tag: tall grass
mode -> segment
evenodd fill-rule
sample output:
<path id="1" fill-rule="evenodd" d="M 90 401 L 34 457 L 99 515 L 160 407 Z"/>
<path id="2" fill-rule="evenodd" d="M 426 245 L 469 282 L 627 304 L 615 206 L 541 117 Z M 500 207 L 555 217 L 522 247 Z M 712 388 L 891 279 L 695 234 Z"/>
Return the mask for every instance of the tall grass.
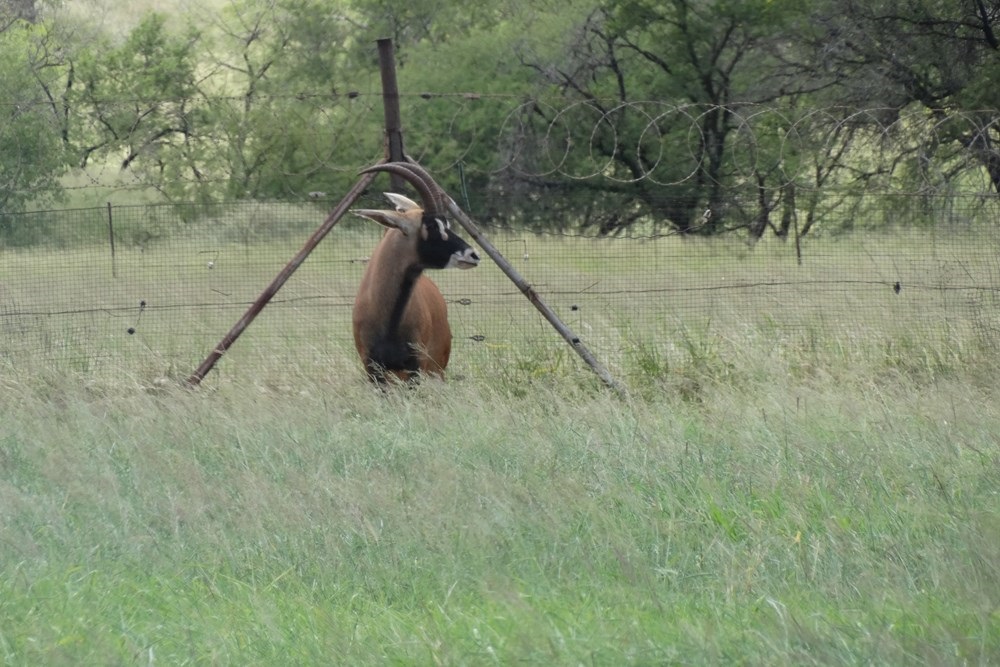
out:
<path id="1" fill-rule="evenodd" d="M 1000 455 L 995 391 L 961 376 L 926 382 L 903 373 L 891 382 L 830 369 L 828 378 L 789 378 L 779 367 L 769 376 L 745 374 L 736 386 L 703 373 L 697 402 L 671 391 L 620 401 L 576 373 L 533 380 L 528 390 L 512 382 L 453 381 L 380 394 L 359 379 L 317 380 L 292 374 L 287 387 L 261 385 L 253 377 L 233 378 L 201 391 L 145 387 L 142 377 L 95 383 L 83 376 L 5 375 L 0 393 L 5 415 L 0 426 L 0 653 L 7 664 L 155 664 L 495 663 L 991 664 L 1000 659 Z"/>
<path id="2" fill-rule="evenodd" d="M 282 338 L 291 353 L 274 355 L 267 341 L 242 341 L 203 388 L 190 392 L 169 380 L 171 365 L 191 348 L 191 338 L 166 330 L 153 355 L 110 355 L 102 365 L 60 365 L 9 344 L 0 371 L 0 656 L 4 664 L 663 664 L 994 664 L 1000 661 L 1000 426 L 990 303 L 962 311 L 943 298 L 921 308 L 950 326 L 924 328 L 890 291 L 882 318 L 861 316 L 849 323 L 850 303 L 801 301 L 792 311 L 738 308 L 709 294 L 701 306 L 713 316 L 601 317 L 577 294 L 580 329 L 619 337 L 598 347 L 631 392 L 625 400 L 605 391 L 570 352 L 529 335 L 459 343 L 452 380 L 381 393 L 367 385 L 346 341 L 320 346 L 314 331 Z M 693 247 L 684 260 L 657 270 L 661 280 L 717 269 L 707 248 Z M 19 302 L 43 291 L 14 285 Z M 529 261 L 549 265 L 541 245 Z M 542 281 L 549 291 L 569 267 Z"/>

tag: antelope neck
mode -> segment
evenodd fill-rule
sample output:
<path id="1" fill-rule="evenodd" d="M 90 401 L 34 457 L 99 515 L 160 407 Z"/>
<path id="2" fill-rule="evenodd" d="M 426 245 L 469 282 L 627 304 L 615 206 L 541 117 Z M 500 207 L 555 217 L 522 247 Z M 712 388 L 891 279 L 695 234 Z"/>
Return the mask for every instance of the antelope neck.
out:
<path id="1" fill-rule="evenodd" d="M 392 337 L 397 335 L 403 314 L 411 296 L 415 284 L 423 271 L 422 267 L 418 264 L 414 264 L 403 269 L 402 276 L 399 288 L 396 292 L 396 298 L 392 305 L 389 318 L 387 324 L 386 335 Z"/>

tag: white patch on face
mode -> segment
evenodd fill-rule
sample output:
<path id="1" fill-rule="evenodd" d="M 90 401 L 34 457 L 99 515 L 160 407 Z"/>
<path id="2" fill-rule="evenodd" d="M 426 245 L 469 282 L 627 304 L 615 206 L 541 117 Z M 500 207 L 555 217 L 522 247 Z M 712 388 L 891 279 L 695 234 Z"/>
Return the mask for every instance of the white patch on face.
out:
<path id="1" fill-rule="evenodd" d="M 439 218 L 435 218 L 436 223 L 438 224 L 440 235 L 442 240 L 447 241 L 448 239 L 448 231 L 450 227 L 446 221 Z"/>

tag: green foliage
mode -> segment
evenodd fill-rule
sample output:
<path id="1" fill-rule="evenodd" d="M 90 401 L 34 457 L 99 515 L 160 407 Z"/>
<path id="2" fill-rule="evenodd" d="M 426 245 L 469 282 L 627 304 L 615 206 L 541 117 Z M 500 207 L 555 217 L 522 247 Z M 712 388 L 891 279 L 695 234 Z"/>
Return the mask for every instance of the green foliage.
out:
<path id="1" fill-rule="evenodd" d="M 186 142 L 197 132 L 195 116 L 191 110 L 192 98 L 196 92 L 195 79 L 197 33 L 173 36 L 168 29 L 165 15 L 148 14 L 123 43 L 116 46 L 107 41 L 94 45 L 81 55 L 75 67 L 77 82 L 74 87 L 73 103 L 86 112 L 87 125 L 79 129 L 79 141 L 85 162 L 97 150 L 103 154 L 126 153 L 120 168 L 127 169 L 141 156 L 138 167 L 153 170 L 156 166 L 183 159 Z"/>
<path id="2" fill-rule="evenodd" d="M 426 64 L 420 54 L 410 52 L 413 47 L 465 42 L 484 36 L 511 19 L 517 19 L 522 12 L 535 16 L 535 9 L 515 0 L 494 0 L 472 4 L 449 0 L 416 0 L 402 4 L 391 0 L 353 0 L 350 4 L 351 12 L 361 18 L 356 24 L 355 47 L 359 61 L 375 63 L 370 45 L 377 39 L 388 38 L 392 40 L 397 51 L 400 65 L 425 68 Z"/>
<path id="3" fill-rule="evenodd" d="M 574 175 L 613 178 L 600 184 L 586 183 L 585 188 L 603 190 L 604 201 L 593 201 L 599 208 L 596 224 L 604 234 L 646 219 L 686 232 L 713 233 L 723 221 L 721 215 L 704 224 L 700 217 L 706 207 L 720 210 L 722 188 L 738 183 L 742 175 L 728 165 L 731 137 L 738 128 L 737 105 L 775 99 L 774 85 L 759 76 L 776 62 L 769 49 L 770 38 L 779 32 L 789 9 L 770 3 L 691 2 L 650 3 L 642 1 L 606 3 L 591 12 L 568 52 L 574 55 L 556 68 L 537 60 L 533 66 L 559 87 L 567 101 L 581 101 L 569 112 L 546 116 L 543 110 L 537 135 L 561 134 L 567 127 L 567 152 L 558 166 Z M 566 196 L 579 197 L 579 187 L 566 183 Z"/>
<path id="4" fill-rule="evenodd" d="M 346 106 L 338 104 L 352 87 L 353 78 L 344 47 L 350 37 L 348 23 L 319 0 L 285 0 L 277 3 L 249 0 L 228 5 L 209 38 L 208 64 L 212 74 L 200 84 L 207 127 L 196 162 L 199 179 L 188 186 L 204 198 L 267 198 L 302 199 L 311 191 L 336 191 L 345 187 L 347 177 L 331 172 L 331 163 L 355 166 L 368 160 L 371 149 L 358 139 L 374 132 Z"/>
<path id="5" fill-rule="evenodd" d="M 49 75 L 33 69 L 30 55 L 36 37 L 45 30 L 16 20 L 10 27 L 0 33 L 0 141 L 4 148 L 0 153 L 0 233 L 10 241 L 10 235 L 17 231 L 12 229 L 9 214 L 21 211 L 30 203 L 50 201 L 61 192 L 59 178 L 66 168 L 69 157 L 60 140 L 59 128 L 45 111 L 48 102 L 37 84 L 37 77 Z"/>
<path id="6" fill-rule="evenodd" d="M 1000 192 L 1000 156 L 995 148 L 999 132 L 993 107 L 996 87 L 989 84 L 998 64 L 1000 17 L 988 2 L 941 3 L 936 0 L 916 0 L 907 4 L 907 12 L 896 12 L 897 3 L 882 1 L 864 4 L 833 0 L 815 6 L 807 40 L 803 40 L 803 62 L 821 61 L 832 92 L 842 104 L 884 108 L 891 113 L 918 106 L 943 127 L 941 131 L 914 133 L 911 146 L 896 153 L 901 161 L 911 158 L 922 163 L 901 173 L 905 187 L 925 189 L 947 189 L 971 173 L 986 172 L 985 187 L 978 183 L 976 187 Z M 830 99 L 822 92 L 817 99 Z"/>
<path id="7" fill-rule="evenodd" d="M 271 198 L 301 200 L 310 192 L 342 192 L 359 168 L 382 153 L 375 38 L 390 36 L 396 44 L 408 148 L 484 219 L 549 229 L 579 227 L 611 235 L 635 226 L 701 235 L 742 229 L 755 239 L 772 230 L 781 237 L 809 233 L 816 218 L 812 190 L 890 188 L 942 192 L 1000 187 L 994 95 L 997 19 L 974 3 L 915 2 L 904 15 L 880 3 L 785 0 L 730 1 L 575 0 L 569 3 L 527 3 L 511 0 L 463 5 L 452 0 L 426 0 L 402 5 L 375 0 L 238 0 L 170 16 L 149 13 L 106 34 L 74 4 L 47 6 L 38 24 L 5 32 L 8 56 L 26 45 L 14 43 L 30 32 L 29 72 L 6 78 L 17 109 L 28 109 L 7 132 L 20 138 L 31 168 L 13 173 L 28 184 L 6 190 L 42 195 L 53 191 L 66 148 L 106 182 L 108 172 L 123 169 L 141 186 L 172 200 Z M 63 150 L 49 150 L 56 138 L 36 129 L 52 125 Z M 858 105 L 881 109 L 858 113 Z"/>

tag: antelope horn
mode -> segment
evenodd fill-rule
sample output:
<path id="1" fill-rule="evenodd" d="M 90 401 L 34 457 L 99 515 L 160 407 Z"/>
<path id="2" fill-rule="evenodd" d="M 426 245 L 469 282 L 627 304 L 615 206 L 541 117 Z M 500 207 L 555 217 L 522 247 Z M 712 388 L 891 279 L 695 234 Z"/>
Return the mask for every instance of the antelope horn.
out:
<path id="1" fill-rule="evenodd" d="M 435 191 L 436 187 L 432 180 L 428 183 L 429 177 L 422 168 L 413 169 L 413 164 L 398 162 L 376 164 L 363 170 L 359 173 L 367 173 L 384 171 L 399 175 L 412 185 L 420 194 L 424 207 L 424 212 L 433 216 L 443 215 L 443 206 Z"/>
<path id="2" fill-rule="evenodd" d="M 426 182 L 435 195 L 438 208 L 443 211 L 447 210 L 449 197 L 433 178 L 426 169 L 408 155 L 406 155 L 406 165 Z"/>

